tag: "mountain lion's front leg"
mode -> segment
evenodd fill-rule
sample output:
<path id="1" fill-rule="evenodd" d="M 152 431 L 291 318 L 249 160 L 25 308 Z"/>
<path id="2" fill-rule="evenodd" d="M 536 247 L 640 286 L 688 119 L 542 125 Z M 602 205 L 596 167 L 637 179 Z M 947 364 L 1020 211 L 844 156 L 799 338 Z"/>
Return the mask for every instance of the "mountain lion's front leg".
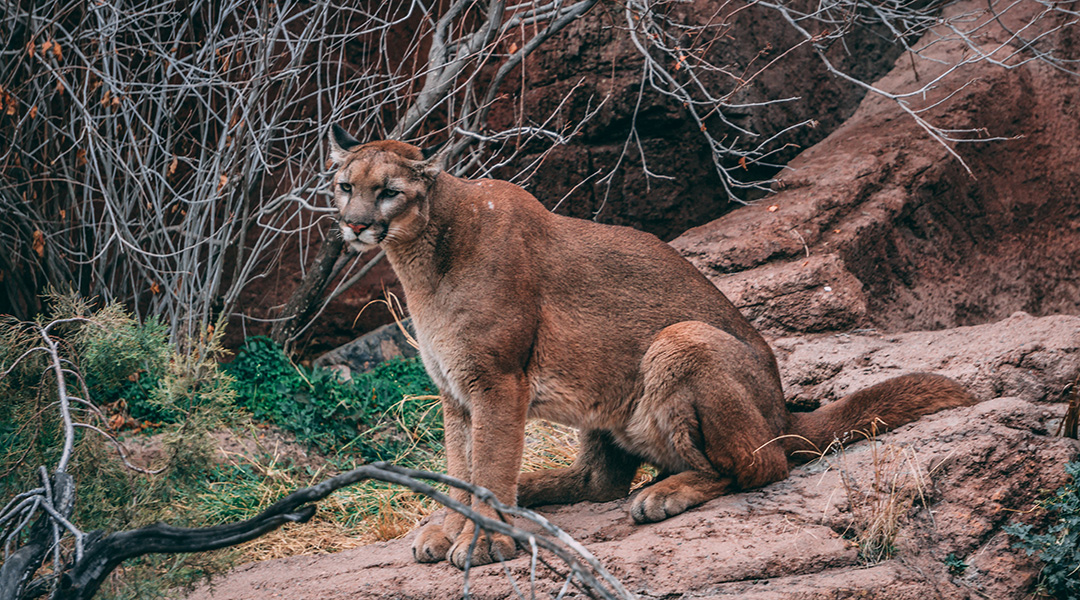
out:
<path id="1" fill-rule="evenodd" d="M 461 404 L 445 393 L 441 396 L 444 425 L 444 443 L 447 460 L 448 475 L 464 481 L 471 482 L 469 456 L 470 420 L 469 415 Z M 414 540 L 412 548 L 414 559 L 421 563 L 441 561 L 445 558 L 453 542 L 461 533 L 467 519 L 459 513 L 448 509 L 442 524 L 430 523 L 422 529 Z M 448 493 L 451 498 L 465 505 L 470 505 L 471 496 L 468 492 L 452 486 Z"/>
<path id="2" fill-rule="evenodd" d="M 523 372 L 510 375 L 484 376 L 477 378 L 471 405 L 471 463 L 472 483 L 490 489 L 501 503 L 511 506 L 515 505 L 518 474 L 520 470 L 524 441 L 524 431 L 529 399 L 528 387 Z M 456 567 L 463 568 L 467 562 L 474 566 L 511 558 L 516 550 L 514 542 L 509 536 L 481 531 L 470 557 L 469 547 L 473 544 L 474 526 L 473 521 L 467 521 L 450 549 L 448 558 Z M 501 518 L 490 506 L 474 498 L 471 508 L 482 515 L 494 519 Z"/>

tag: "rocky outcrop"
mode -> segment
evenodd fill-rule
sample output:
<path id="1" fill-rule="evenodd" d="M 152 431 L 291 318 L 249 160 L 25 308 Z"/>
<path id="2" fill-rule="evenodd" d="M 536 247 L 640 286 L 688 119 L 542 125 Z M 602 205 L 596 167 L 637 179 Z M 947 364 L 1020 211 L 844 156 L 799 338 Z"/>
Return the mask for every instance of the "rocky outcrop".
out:
<path id="1" fill-rule="evenodd" d="M 773 340 L 772 344 L 785 380 L 785 390 L 789 404 L 812 408 L 893 376 L 912 371 L 935 372 L 954 378 L 981 400 L 1004 396 L 1017 397 L 1029 402 L 1061 402 L 1070 383 L 1076 381 L 1080 366 L 1080 318 L 1072 316 L 1054 316 L 1038 318 L 1019 312 L 997 323 L 939 331 L 890 334 L 867 331 L 811 337 L 790 337 Z"/>
<path id="2" fill-rule="evenodd" d="M 665 522 L 635 526 L 627 514 L 629 500 L 550 507 L 541 512 L 589 548 L 639 598 L 829 599 L 839 597 L 898 599 L 995 597 L 1014 598 L 1031 594 L 1039 568 L 1020 551 L 1013 551 L 1001 526 L 1018 519 L 1037 521 L 1046 515 L 1032 510 L 1043 493 L 1064 483 L 1063 465 L 1080 451 L 1078 441 L 1052 436 L 1066 406 L 1054 402 L 1063 382 L 1076 379 L 1080 363 L 1080 317 L 1035 318 L 1018 314 L 1000 323 L 947 331 L 897 335 L 847 334 L 777 341 L 780 363 L 794 400 L 812 392 L 824 399 L 914 369 L 955 375 L 985 402 L 932 415 L 794 470 L 789 478 L 757 490 L 722 497 Z M 236 600 L 257 597 L 317 598 L 321 600 L 380 598 L 416 599 L 461 597 L 462 573 L 445 563 L 421 566 L 411 560 L 409 536 L 332 555 L 295 557 L 244 566 L 195 592 L 188 600 Z M 897 507 L 893 558 L 871 564 L 860 554 L 859 533 L 887 507 Z M 471 570 L 470 591 L 478 600 L 514 597 L 503 567 L 496 564 Z M 528 586 L 529 557 L 519 557 L 505 565 L 520 586 Z M 540 568 L 537 591 L 556 594 L 562 579 Z M 951 573 L 944 560 L 951 554 L 968 564 L 962 574 Z M 874 486 L 882 479 L 891 482 L 887 491 Z"/>
<path id="3" fill-rule="evenodd" d="M 643 58 L 629 37 L 622 5 L 599 6 L 529 57 L 522 78 L 527 90 L 522 98 L 510 94 L 492 107 L 496 123 L 543 122 L 560 105 L 559 123 L 574 123 L 603 101 L 603 105 L 579 134 L 545 158 L 527 183 L 528 189 L 550 208 L 559 203 L 559 213 L 642 229 L 668 240 L 691 226 L 707 222 L 731 208 L 704 137 L 681 103 L 654 90 L 643 78 Z M 780 136 L 775 145 L 781 149 L 769 161 L 782 164 L 819 141 L 850 117 L 865 94 L 863 89 L 834 78 L 797 33 L 773 10 L 743 2 L 717 3 L 701 0 L 664 6 L 673 22 L 709 27 L 700 37 L 684 40 L 684 47 L 706 63 L 722 67 L 718 72 L 697 72 L 716 98 L 736 88 L 736 82 L 770 62 L 774 63 L 729 99 L 740 108 L 728 108 L 725 116 L 738 126 L 757 133 L 757 138 L 736 131 L 714 115 L 706 119 L 707 128 L 718 140 L 738 138 L 749 148 L 803 121 L 816 120 L 816 126 L 797 128 Z M 862 27 L 850 29 L 847 43 L 860 50 L 850 54 L 838 43 L 828 51 L 829 58 L 839 67 L 872 81 L 887 72 L 901 52 L 886 30 Z M 507 171 L 511 176 L 540 158 L 528 152 Z M 761 170 L 751 167 L 740 175 L 759 180 L 770 178 L 776 168 Z M 628 140 L 632 126 L 637 130 L 640 147 Z M 764 104 L 785 97 L 793 101 Z M 610 181 L 603 176 L 614 169 Z"/>
<path id="4" fill-rule="evenodd" d="M 935 329 L 995 321 L 1019 310 L 1039 315 L 1080 311 L 1080 145 L 1062 141 L 1080 139 L 1080 90 L 1076 78 L 1035 60 L 1009 71 L 983 63 L 965 66 L 945 78 L 935 93 L 910 101 L 914 110 L 935 105 L 952 91 L 963 87 L 949 102 L 922 114 L 927 120 L 958 129 L 986 128 L 989 134 L 1013 140 L 952 145 L 972 173 L 889 99 L 869 95 L 850 119 L 823 141 L 790 162 L 782 191 L 756 205 L 734 211 L 708 224 L 691 229 L 671 243 L 713 280 L 759 328 L 777 335 L 872 326 L 888 331 Z M 965 50 L 959 43 L 931 44 L 924 59 L 906 57 L 875 86 L 899 94 L 918 88 L 945 68 L 931 59 L 956 63 Z M 986 51 L 1009 38 L 1001 25 L 983 14 Z M 1063 36 L 1058 42 L 1061 51 L 1080 57 L 1075 43 Z M 1025 13 L 1021 11 L 1001 23 L 1014 30 Z M 961 11 L 972 7 L 963 3 L 948 10 Z"/>

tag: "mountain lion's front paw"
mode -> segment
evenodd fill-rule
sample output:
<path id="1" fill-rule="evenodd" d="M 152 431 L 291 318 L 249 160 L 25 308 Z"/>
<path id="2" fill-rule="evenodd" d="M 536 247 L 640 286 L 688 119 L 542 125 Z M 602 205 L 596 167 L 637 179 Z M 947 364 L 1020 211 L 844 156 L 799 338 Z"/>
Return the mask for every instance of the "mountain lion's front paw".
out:
<path id="1" fill-rule="evenodd" d="M 469 556 L 469 548 L 473 540 L 473 529 L 470 523 L 458 537 L 449 551 L 449 561 L 458 568 L 464 569 L 467 559 L 471 567 L 488 564 L 501 560 L 509 560 L 516 554 L 516 547 L 513 539 L 505 535 L 495 533 L 481 532 L 472 551 L 471 560 Z"/>
<path id="2" fill-rule="evenodd" d="M 451 541 L 445 534 L 440 524 L 429 524 L 420 530 L 412 545 L 413 556 L 416 561 L 422 563 L 438 562 L 446 558 L 447 553 L 451 546 Z"/>

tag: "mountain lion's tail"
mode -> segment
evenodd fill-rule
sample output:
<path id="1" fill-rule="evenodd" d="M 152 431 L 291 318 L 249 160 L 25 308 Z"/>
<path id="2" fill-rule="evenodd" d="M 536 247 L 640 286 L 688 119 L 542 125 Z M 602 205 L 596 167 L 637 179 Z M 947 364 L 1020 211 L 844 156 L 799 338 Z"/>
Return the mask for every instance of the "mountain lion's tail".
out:
<path id="1" fill-rule="evenodd" d="M 894 378 L 853 393 L 839 400 L 808 413 L 793 413 L 788 436 L 780 440 L 791 461 L 802 462 L 814 458 L 836 440 L 844 444 L 863 439 L 877 433 L 881 433 L 943 409 L 974 404 L 977 400 L 952 379 L 937 374 L 915 373 Z"/>

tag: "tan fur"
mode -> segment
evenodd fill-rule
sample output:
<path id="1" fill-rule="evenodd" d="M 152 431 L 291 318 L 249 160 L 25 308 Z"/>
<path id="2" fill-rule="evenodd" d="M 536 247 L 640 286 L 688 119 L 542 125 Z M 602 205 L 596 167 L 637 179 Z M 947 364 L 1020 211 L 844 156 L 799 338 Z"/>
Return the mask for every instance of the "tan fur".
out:
<path id="1" fill-rule="evenodd" d="M 342 226 L 347 240 L 364 248 L 380 241 L 404 288 L 425 366 L 442 393 L 449 474 L 491 489 L 503 503 L 535 504 L 609 500 L 626 495 L 637 467 L 647 461 L 662 470 L 661 478 L 636 496 L 629 511 L 636 522 L 663 520 L 728 491 L 757 487 L 787 477 L 790 457 L 807 446 L 794 438 L 768 443 L 785 434 L 801 435 L 819 447 L 879 419 L 891 428 L 933 411 L 974 402 L 954 381 L 931 375 L 909 375 L 872 387 L 808 415 L 792 415 L 786 409 L 775 359 L 766 342 L 715 287 L 669 246 L 647 233 L 554 215 L 523 189 L 497 180 L 466 181 L 439 171 L 437 159 L 425 160 L 416 148 L 395 141 L 333 148 L 341 166 L 334 182 L 343 221 L 370 223 L 386 236 Z M 571 467 L 519 475 L 526 418 L 541 417 L 580 428 L 580 455 Z M 473 535 L 472 523 L 451 512 L 442 524 L 427 525 L 414 541 L 414 557 L 424 562 L 448 559 L 462 567 Z M 509 537 L 482 538 L 471 561 L 475 566 L 514 554 Z M 397 203 L 377 199 L 387 184 L 404 192 Z M 469 496 L 455 490 L 455 498 L 468 504 Z M 351 194 L 340 191 L 341 182 L 352 184 Z M 484 505 L 473 502 L 474 508 L 493 516 Z"/>

